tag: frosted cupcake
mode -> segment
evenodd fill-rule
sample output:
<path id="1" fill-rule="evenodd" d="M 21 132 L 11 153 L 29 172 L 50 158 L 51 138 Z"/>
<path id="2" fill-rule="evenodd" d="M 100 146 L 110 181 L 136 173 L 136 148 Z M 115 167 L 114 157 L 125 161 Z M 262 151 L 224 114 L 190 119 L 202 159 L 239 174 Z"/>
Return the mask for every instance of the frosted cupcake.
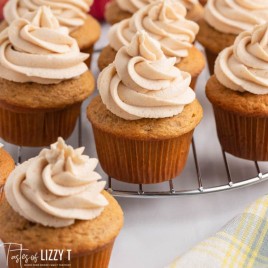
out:
<path id="1" fill-rule="evenodd" d="M 198 25 L 194 22 L 185 19 L 186 10 L 184 6 L 177 2 L 167 1 L 157 1 L 141 9 L 134 14 L 131 19 L 127 19 L 115 25 L 111 28 L 108 36 L 109 40 L 109 45 L 103 49 L 100 55 L 98 63 L 100 69 L 103 69 L 113 62 L 117 51 L 125 45 L 129 45 L 136 32 L 144 30 L 149 33 L 150 36 L 160 42 L 163 51 L 167 57 L 176 57 L 176 66 L 182 70 L 190 73 L 192 77 L 192 82 L 191 87 L 194 88 L 198 76 L 205 66 L 205 61 L 202 54 L 193 44 L 196 35 L 199 29 Z"/>
<path id="2" fill-rule="evenodd" d="M 88 13 L 93 2 L 92 0 L 55 0 L 51 1 L 47 0 L 9 0 L 4 8 L 4 14 L 5 22 L 1 25 L 2 29 L 6 24 L 10 25 L 13 21 L 24 16 L 26 13 L 35 11 L 42 6 L 46 6 L 50 7 L 53 13 L 59 21 L 60 25 L 68 28 L 71 36 L 77 40 L 79 47 L 82 52 L 92 54 L 94 45 L 100 37 L 101 29 L 99 24 L 92 16 L 88 15 Z M 87 59 L 87 64 L 90 64 L 91 57 Z"/>
<path id="3" fill-rule="evenodd" d="M 10 155 L 3 149 L 3 146 L 0 142 L 0 202 L 2 201 L 3 195 L 3 187 L 5 183 L 7 178 L 10 173 L 14 168 L 14 161 Z"/>
<path id="4" fill-rule="evenodd" d="M 268 0 L 262 0 L 255 1 L 239 0 L 230 1 L 226 0 L 209 0 L 205 8 L 204 19 L 199 21 L 200 29 L 197 40 L 205 47 L 211 75 L 214 71 L 214 65 L 217 55 L 225 48 L 231 46 L 234 42 L 237 35 L 243 31 L 250 30 L 256 25 L 262 24 L 268 21 Z"/>
<path id="5" fill-rule="evenodd" d="M 68 33 L 68 28 L 60 27 L 58 22 L 48 7 L 42 7 L 33 13 L 28 13 L 27 18 L 14 20 L 11 25 L 0 34 L 0 87 L 0 137 L 13 144 L 24 146 L 44 146 L 56 141 L 58 136 L 69 137 L 73 130 L 80 111 L 81 104 L 90 94 L 94 88 L 94 78 L 84 62 L 88 58 L 88 54 L 81 53 L 75 39 L 71 38 Z"/>
<path id="6" fill-rule="evenodd" d="M 5 186 L 5 199 L 0 205 L 0 236 L 4 243 L 14 243 L 21 245 L 23 249 L 27 249 L 27 256 L 37 256 L 36 262 L 30 259 L 27 265 L 50 266 L 59 266 L 68 264 L 73 268 L 104 268 L 108 267 L 110 257 L 114 241 L 123 225 L 123 214 L 121 208 L 113 197 L 103 190 L 105 185 L 99 174 L 95 171 L 98 161 L 83 154 L 84 148 L 73 149 L 70 145 L 68 147 L 60 137 L 58 142 L 52 145 L 50 149 L 43 149 L 38 156 L 27 161 L 16 168 L 10 175 Z M 12 257 L 19 252 L 6 251 L 9 265 L 15 268 L 24 266 L 26 262 L 23 258 L 21 263 L 17 263 Z M 61 258 L 57 257 L 57 260 L 46 260 L 44 251 L 58 249 L 63 253 Z"/>
<path id="7" fill-rule="evenodd" d="M 195 93 L 190 87 L 191 78 L 190 74 L 182 71 L 175 67 L 176 58 L 166 58 L 159 43 L 144 32 L 135 35 L 130 45 L 121 48 L 116 55 L 115 61 L 103 70 L 98 79 L 98 88 L 101 95 L 92 100 L 86 113 L 93 127 L 97 151 L 101 166 L 108 175 L 119 180 L 131 183 L 142 183 L 146 184 L 166 181 L 178 176 L 183 169 L 186 162 L 194 128 L 198 125 L 202 117 L 202 109 L 195 97 Z"/>
<path id="8" fill-rule="evenodd" d="M 218 135 L 221 145 L 225 151 L 239 157 L 252 160 L 268 161 L 268 79 L 267 75 L 268 63 L 268 52 L 267 48 L 268 42 L 268 23 L 255 27 L 250 31 L 242 32 L 236 39 L 234 45 L 222 51 L 216 61 L 215 68 L 215 75 L 211 77 L 207 84 L 206 93 L 213 106 L 216 120 Z"/>
<path id="9" fill-rule="evenodd" d="M 117 23 L 125 19 L 129 18 L 136 12 L 147 5 L 157 1 L 158 0 L 112 0 L 111 2 L 107 4 L 105 13 L 105 17 L 108 23 L 113 24 Z M 176 2 L 183 4 L 187 9 L 187 19 L 195 21 L 197 21 L 203 17 L 203 8 L 200 3 L 196 0 L 173 0 Z"/>

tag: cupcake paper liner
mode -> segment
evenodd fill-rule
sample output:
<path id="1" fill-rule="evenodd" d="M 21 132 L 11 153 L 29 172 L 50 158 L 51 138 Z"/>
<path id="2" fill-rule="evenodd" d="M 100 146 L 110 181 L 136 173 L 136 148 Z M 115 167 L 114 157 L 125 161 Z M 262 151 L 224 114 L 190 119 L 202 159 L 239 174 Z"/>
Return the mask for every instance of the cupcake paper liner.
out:
<path id="1" fill-rule="evenodd" d="M 219 54 L 216 54 L 212 52 L 206 48 L 205 47 L 205 51 L 207 60 L 210 73 L 212 76 L 214 73 L 214 67 L 216 59 L 218 55 Z"/>
<path id="2" fill-rule="evenodd" d="M 16 109 L 16 107 L 8 108 L 0 106 L 0 136 L 6 141 L 15 145 L 35 147 L 40 146 L 46 146 L 56 141 L 59 136 L 63 137 L 65 139 L 69 137 L 73 131 L 78 117 L 80 113 L 81 102 L 75 104 L 59 110 L 36 110 L 34 109 L 30 110 Z"/>
<path id="3" fill-rule="evenodd" d="M 173 139 L 151 140 L 136 140 L 113 135 L 97 128 L 93 124 L 93 128 L 98 156 L 100 163 L 104 171 L 111 177 L 124 182 L 140 184 L 147 184 L 158 183 L 170 180 L 180 174 L 186 163 L 193 133 L 193 130 L 183 135 Z"/>
<path id="4" fill-rule="evenodd" d="M 94 49 L 94 45 L 93 45 L 89 47 L 85 49 L 84 49 L 80 52 L 85 53 L 86 53 L 90 55 L 89 57 L 85 62 L 85 63 L 90 69 L 91 65 L 92 59 Z"/>
<path id="5" fill-rule="evenodd" d="M 9 252 L 8 263 L 8 268 L 36 267 L 60 267 L 83 268 L 108 268 L 113 247 L 114 241 L 108 244 L 100 249 L 90 253 L 86 254 L 82 254 L 78 256 L 71 256 L 71 260 L 66 259 L 61 261 L 42 261 L 39 254 L 37 262 L 29 260 L 27 264 L 24 259 L 21 264 L 11 259 L 13 256 L 18 255 L 18 251 Z M 29 253 L 29 251 L 24 251 L 29 256 L 37 254 L 35 253 Z M 6 253 L 7 257 L 7 247 L 5 247 Z M 18 246 L 15 248 L 18 249 Z"/>
<path id="6" fill-rule="evenodd" d="M 218 137 L 222 147 L 225 151 L 235 156 L 246 159 L 250 160 L 259 161 L 268 161 L 268 117 L 246 116 L 240 115 L 223 109 L 213 105 L 215 115 Z"/>
<path id="7" fill-rule="evenodd" d="M 198 76 L 194 77 L 192 77 L 190 85 L 191 88 L 195 91 L 196 84 L 197 82 Z"/>
<path id="8" fill-rule="evenodd" d="M 0 203 L 1 203 L 4 197 L 4 186 L 2 186 L 4 185 L 0 186 Z"/>

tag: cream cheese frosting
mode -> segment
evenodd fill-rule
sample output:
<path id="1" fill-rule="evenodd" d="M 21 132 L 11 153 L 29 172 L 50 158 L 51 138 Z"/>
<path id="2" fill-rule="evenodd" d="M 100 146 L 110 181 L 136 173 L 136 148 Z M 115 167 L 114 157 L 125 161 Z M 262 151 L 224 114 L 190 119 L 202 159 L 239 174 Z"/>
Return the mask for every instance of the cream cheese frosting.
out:
<path id="1" fill-rule="evenodd" d="M 58 22 L 48 7 L 40 7 L 37 11 L 27 14 L 26 18 L 16 20 L 6 29 L 0 33 L 0 77 L 11 81 L 24 83 L 25 82 L 35 82 L 41 84 L 55 84 L 67 79 L 76 78 L 88 70 L 87 66 L 84 62 L 89 55 L 80 52 L 78 45 L 75 39 L 71 38 L 68 34 L 68 30 L 64 27 L 60 27 Z"/>
<path id="2" fill-rule="evenodd" d="M 155 2 L 159 0 L 116 0 L 116 1 L 118 5 L 122 10 L 127 11 L 133 14 L 134 13 L 145 6 L 154 2 Z M 173 0 L 181 3 L 188 9 L 186 10 L 190 10 L 193 6 L 194 5 L 198 4 L 198 0 Z"/>
<path id="3" fill-rule="evenodd" d="M 234 45 L 223 50 L 219 55 L 216 61 L 215 68 L 215 74 L 220 83 L 232 90 L 243 92 L 247 91 L 254 94 L 268 94 L 268 80 L 267 76 L 268 66 L 268 23 L 262 25 L 256 26 L 250 31 L 242 32 L 236 39 Z"/>
<path id="4" fill-rule="evenodd" d="M 87 13 L 88 13 L 93 2 L 92 0 L 9 0 L 4 8 L 4 17 L 6 21 L 10 24 L 15 20 L 24 16 L 27 12 L 31 12 L 35 11 L 42 6 L 46 6 L 50 7 L 53 13 L 57 18 L 60 23 L 60 25 L 68 28 L 70 32 L 75 30 L 83 25 L 87 17 Z"/>
<path id="5" fill-rule="evenodd" d="M 117 54 L 114 62 L 104 69 L 100 75 L 98 81 L 99 92 L 103 102 L 110 111 L 117 116 L 127 120 L 135 120 L 143 118 L 162 118 L 171 117 L 182 112 L 185 105 L 190 104 L 195 98 L 195 93 L 189 86 L 191 81 L 191 77 L 189 73 L 183 72 L 174 66 L 176 62 L 176 58 L 167 58 L 162 51 L 160 44 L 143 31 L 136 34 L 132 40 L 131 44 L 120 49 Z"/>
<path id="6" fill-rule="evenodd" d="M 250 30 L 253 26 L 257 25 L 262 24 L 268 21 L 268 0 L 257 0 L 253 1 L 249 0 L 209 0 L 205 8 L 204 19 L 214 28 L 220 32 L 224 33 L 233 34 L 238 34 L 246 30 Z"/>
<path id="7" fill-rule="evenodd" d="M 83 154 L 84 148 L 73 149 L 71 146 L 66 145 L 63 139 L 59 138 L 57 143 L 53 144 L 50 149 L 43 149 L 38 156 L 27 161 L 16 168 L 10 175 L 7 181 L 4 189 L 7 200 L 14 210 L 29 221 L 47 226 L 56 228 L 68 226 L 72 224 L 77 220 L 91 220 L 97 217 L 101 214 L 108 202 L 102 194 L 105 184 L 103 181 L 97 181 L 102 178 L 98 173 L 94 171 L 98 163 L 97 159 L 90 158 Z"/>
<path id="8" fill-rule="evenodd" d="M 108 36 L 110 45 L 114 50 L 118 51 L 122 46 L 130 44 L 131 40 L 136 33 L 136 32 L 144 30 L 149 33 L 150 36 L 160 42 L 162 49 L 167 57 L 177 57 L 177 63 L 184 57 L 188 57 L 188 51 L 191 47 L 199 30 L 199 26 L 195 22 L 185 19 L 186 11 L 185 7 L 178 2 L 170 1 L 158 1 L 143 8 L 138 11 L 129 19 L 124 20 L 113 26 L 110 30 Z"/>

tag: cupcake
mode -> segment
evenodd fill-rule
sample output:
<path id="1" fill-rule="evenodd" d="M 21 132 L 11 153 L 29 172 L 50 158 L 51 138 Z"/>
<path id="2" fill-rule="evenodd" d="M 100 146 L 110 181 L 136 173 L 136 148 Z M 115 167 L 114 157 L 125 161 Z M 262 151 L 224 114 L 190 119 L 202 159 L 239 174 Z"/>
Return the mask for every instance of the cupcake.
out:
<path id="1" fill-rule="evenodd" d="M 10 155 L 2 148 L 3 146 L 0 142 L 0 202 L 2 201 L 3 195 L 3 187 L 7 178 L 10 173 L 14 168 L 14 161 Z"/>
<path id="2" fill-rule="evenodd" d="M 15 20 L 22 17 L 27 13 L 36 11 L 40 7 L 45 5 L 51 8 L 52 11 L 58 20 L 61 26 L 67 27 L 71 36 L 76 39 L 80 49 L 82 52 L 87 53 L 91 55 L 93 51 L 94 45 L 100 37 L 101 29 L 99 23 L 90 15 L 88 13 L 93 2 L 92 0 L 55 0 L 51 1 L 47 0 L 9 0 L 4 8 L 4 15 L 5 21 L 1 27 L 8 24 L 9 25 Z M 88 66 L 90 66 L 91 58 L 90 56 L 86 62 Z"/>
<path id="3" fill-rule="evenodd" d="M 224 0 L 209 0 L 205 8 L 204 18 L 199 21 L 200 30 L 197 36 L 197 40 L 205 47 L 210 73 L 214 74 L 214 63 L 219 53 L 225 48 L 233 45 L 234 41 L 238 34 L 244 31 L 249 30 L 256 25 L 262 24 L 268 21 L 268 1 L 242 1 L 236 0 L 232 1 Z"/>
<path id="4" fill-rule="evenodd" d="M 68 266 L 74 268 L 107 268 L 114 242 L 123 224 L 123 212 L 114 198 L 104 190 L 105 182 L 99 181 L 100 175 L 95 171 L 98 161 L 82 154 L 85 148 L 74 149 L 66 145 L 63 139 L 59 138 L 57 143 L 53 144 L 50 149 L 43 149 L 38 156 L 31 159 L 18 166 L 9 176 L 4 189 L 6 198 L 0 205 L 0 238 L 6 245 L 6 253 L 9 266 L 13 268 L 31 266 Z M 21 264 L 16 262 L 13 255 L 18 255 L 18 247 L 23 248 L 27 258 L 21 259 Z M 48 260 L 47 251 L 57 257 Z M 57 251 L 62 254 L 56 256 Z"/>
<path id="5" fill-rule="evenodd" d="M 76 40 L 68 35 L 68 29 L 60 26 L 48 7 L 42 7 L 33 13 L 28 13 L 27 18 L 17 19 L 6 29 L 0 35 L 0 107 L 0 137 L 13 144 L 24 146 L 45 146 L 56 141 L 58 136 L 69 137 L 73 130 L 78 116 L 79 116 L 81 103 L 90 95 L 94 88 L 94 78 L 84 62 L 89 55 L 80 52 Z"/>
<path id="6" fill-rule="evenodd" d="M 111 28 L 108 36 L 109 38 L 109 45 L 102 50 L 98 62 L 100 70 L 103 69 L 113 62 L 117 51 L 124 45 L 129 45 L 136 32 L 144 30 L 153 38 L 159 41 L 163 51 L 167 57 L 176 57 L 176 66 L 182 70 L 190 73 L 192 77 L 192 82 L 191 86 L 194 90 L 197 78 L 205 66 L 205 61 L 201 52 L 192 44 L 199 29 L 198 25 L 195 22 L 185 19 L 186 10 L 183 5 L 177 2 L 167 1 L 160 0 L 146 6 L 135 13 L 131 19 L 127 19 L 115 25 Z"/>
<path id="7" fill-rule="evenodd" d="M 98 79 L 98 88 L 101 95 L 94 98 L 88 107 L 87 113 L 88 119 L 92 123 L 98 156 L 103 170 L 110 176 L 123 182 L 146 184 L 167 181 L 179 175 L 185 166 L 194 129 L 202 119 L 202 109 L 195 97 L 194 91 L 189 87 L 191 79 L 190 73 L 181 71 L 175 67 L 176 58 L 166 58 L 159 43 L 143 31 L 135 35 L 130 45 L 122 47 L 118 52 L 114 62 L 104 69 Z"/>
<path id="8" fill-rule="evenodd" d="M 111 0 L 107 5 L 106 7 L 105 14 L 106 21 L 110 24 L 114 24 L 131 17 L 134 13 L 148 5 L 154 2 L 159 1 L 157 0 Z M 203 17 L 203 9 L 202 5 L 197 1 L 199 0 L 175 0 L 175 1 L 184 5 L 187 9 L 187 19 L 197 21 Z"/>
<path id="9" fill-rule="evenodd" d="M 219 140 L 223 149 L 227 152 L 238 157 L 251 160 L 268 161 L 268 79 L 267 75 L 268 63 L 268 52 L 267 48 L 268 42 L 268 23 L 262 25 L 256 26 L 250 31 L 245 31 L 238 35 L 233 46 L 225 49 L 220 53 L 216 61 L 215 68 L 215 73 L 208 82 L 206 88 L 206 94 L 213 106 L 214 110 Z"/>

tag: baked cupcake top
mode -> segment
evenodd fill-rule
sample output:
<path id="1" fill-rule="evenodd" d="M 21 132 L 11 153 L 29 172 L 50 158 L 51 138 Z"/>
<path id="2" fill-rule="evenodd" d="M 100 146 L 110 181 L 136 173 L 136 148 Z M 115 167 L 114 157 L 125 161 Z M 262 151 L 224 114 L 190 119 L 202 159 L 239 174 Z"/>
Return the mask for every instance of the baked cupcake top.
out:
<path id="1" fill-rule="evenodd" d="M 243 92 L 247 91 L 254 94 L 268 94 L 268 80 L 267 76 L 268 64 L 268 23 L 256 26 L 250 31 L 245 31 L 238 35 L 233 46 L 225 49 L 220 53 L 216 61 L 215 68 L 215 74 L 220 83 L 230 89 L 237 91 Z"/>
<path id="2" fill-rule="evenodd" d="M 9 0 L 4 8 L 4 17 L 6 21 L 10 24 L 15 20 L 24 16 L 27 12 L 31 12 L 35 11 L 42 6 L 46 6 L 50 7 L 53 13 L 57 18 L 61 26 L 68 27 L 69 31 L 71 32 L 83 25 L 87 17 L 87 13 L 88 13 L 93 2 L 93 0 Z"/>
<path id="3" fill-rule="evenodd" d="M 67 79 L 75 78 L 85 73 L 88 69 L 84 61 L 88 58 L 88 54 L 80 53 L 77 41 L 69 36 L 67 28 L 60 26 L 56 18 L 48 7 L 41 7 L 32 13 L 28 13 L 25 18 L 15 19 L 10 26 L 0 33 L 0 77 L 13 82 L 35 82 L 41 84 L 55 84 Z"/>
<path id="4" fill-rule="evenodd" d="M 178 2 L 168 0 L 166 1 L 158 1 L 139 10 L 129 19 L 124 20 L 119 23 L 114 25 L 110 30 L 108 37 L 109 37 L 110 46 L 117 51 L 124 45 L 129 45 L 136 32 L 144 30 L 149 33 L 150 36 L 160 42 L 162 49 L 166 56 L 171 57 L 177 57 L 177 64 L 183 57 L 187 57 L 189 48 L 191 48 L 199 29 L 199 27 L 195 22 L 185 19 L 186 11 L 185 7 Z"/>
<path id="5" fill-rule="evenodd" d="M 6 180 L 7 177 L 14 168 L 15 164 L 14 165 L 14 161 L 12 158 L 3 148 L 3 144 L 0 143 L 0 193 L 1 193 L 3 185 L 5 184 Z"/>
<path id="6" fill-rule="evenodd" d="M 134 13 L 145 6 L 154 2 L 159 1 L 157 0 L 116 0 L 117 3 L 122 10 L 127 11 L 133 14 Z M 190 11 L 193 6 L 194 5 L 198 4 L 198 0 L 173 0 L 181 3 Z"/>
<path id="7" fill-rule="evenodd" d="M 50 149 L 43 149 L 38 156 L 27 161 L 17 167 L 10 175 L 4 188 L 6 197 L 8 202 L 16 212 L 29 221 L 51 227 L 57 228 L 71 225 L 77 220 L 92 220 L 100 215 L 108 203 L 106 199 L 102 194 L 105 184 L 103 181 L 99 182 L 101 176 L 94 171 L 98 163 L 98 159 L 90 159 L 87 155 L 82 155 L 84 148 L 73 149 L 71 146 L 67 146 L 62 138 L 59 138 L 57 143 L 53 144 Z"/>
<path id="8" fill-rule="evenodd" d="M 255 1 L 247 0 L 209 0 L 205 8 L 204 18 L 208 24 L 220 32 L 230 34 L 238 34 L 246 30 L 250 30 L 253 26 L 257 25 L 262 24 L 268 21 L 268 0 L 253 0 Z"/>
<path id="9" fill-rule="evenodd" d="M 185 105 L 194 101 L 195 97 L 195 93 L 189 86 L 191 81 L 191 77 L 189 73 L 183 72 L 174 66 L 176 62 L 176 58 L 166 58 L 159 43 L 150 37 L 145 31 L 136 34 L 129 46 L 125 46 L 120 49 L 117 54 L 114 62 L 104 69 L 101 73 L 98 79 L 98 88 L 103 102 L 110 111 L 117 116 L 127 120 L 135 120 L 143 118 L 162 118 L 171 117 L 182 112 Z"/>

